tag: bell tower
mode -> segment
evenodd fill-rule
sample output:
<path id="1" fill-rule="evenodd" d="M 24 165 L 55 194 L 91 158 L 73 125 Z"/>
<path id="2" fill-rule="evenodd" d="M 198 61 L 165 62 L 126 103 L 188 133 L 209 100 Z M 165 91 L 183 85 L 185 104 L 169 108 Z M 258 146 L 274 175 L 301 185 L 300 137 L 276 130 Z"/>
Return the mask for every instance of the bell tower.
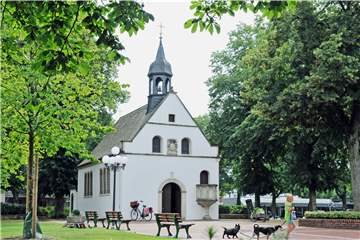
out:
<path id="1" fill-rule="evenodd" d="M 171 65 L 165 58 L 164 50 L 162 42 L 162 37 L 160 34 L 160 41 L 155 60 L 150 66 L 148 74 L 149 80 L 149 88 L 148 103 L 147 112 L 151 112 L 160 102 L 166 94 L 170 91 L 171 87 L 171 82 L 172 74 Z"/>

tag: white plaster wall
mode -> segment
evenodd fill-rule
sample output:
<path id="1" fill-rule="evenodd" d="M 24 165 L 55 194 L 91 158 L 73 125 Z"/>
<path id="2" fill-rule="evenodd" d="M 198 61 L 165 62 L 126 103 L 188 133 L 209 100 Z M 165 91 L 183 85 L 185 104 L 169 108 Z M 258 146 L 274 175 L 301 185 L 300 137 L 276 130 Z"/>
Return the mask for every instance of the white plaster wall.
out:
<path id="1" fill-rule="evenodd" d="M 181 103 L 179 98 L 174 94 L 169 94 L 166 100 L 153 115 L 149 121 L 141 130 L 132 142 L 124 142 L 123 150 L 127 153 L 129 161 L 124 171 L 120 170 L 117 175 L 116 206 L 116 210 L 121 210 L 126 218 L 130 218 L 130 213 L 131 209 L 129 205 L 130 201 L 139 200 L 143 200 L 145 204 L 154 208 L 154 212 L 160 212 L 161 198 L 161 184 L 170 179 L 172 179 L 184 187 L 181 189 L 186 200 L 182 204 L 183 211 L 182 215 L 187 219 L 200 219 L 205 215 L 205 210 L 196 201 L 196 186 L 200 181 L 200 172 L 206 169 L 209 173 L 209 184 L 218 184 L 219 180 L 218 148 L 210 145 L 187 111 Z M 91 166 L 80 168 L 78 172 L 78 182 L 77 205 L 82 214 L 87 210 L 97 210 L 100 216 L 104 216 L 105 212 L 112 209 L 112 194 L 104 195 L 99 195 L 99 170 L 104 164 L 100 164 Z M 93 195 L 90 197 L 84 197 L 84 174 L 88 171 L 93 171 Z M 177 139 L 178 151 L 177 156 L 171 156 L 167 155 L 167 139 Z M 152 138 L 157 135 L 162 137 L 161 146 L 162 153 L 152 154 Z M 186 137 L 190 139 L 190 154 L 186 155 L 181 155 L 181 140 Z M 217 202 L 210 207 L 210 216 L 214 219 L 218 219 L 218 204 Z M 175 123 L 168 122 L 168 114 L 175 114 Z M 113 172 L 111 172 L 110 190 L 113 191 Z"/>
<path id="2" fill-rule="evenodd" d="M 80 211 L 82 215 L 85 215 L 85 211 L 91 210 L 93 211 L 97 211 L 101 217 L 105 217 L 105 211 L 112 211 L 112 194 L 111 194 L 113 186 L 112 184 L 113 180 L 113 173 L 111 170 L 110 177 L 110 194 L 100 194 L 100 168 L 103 168 L 105 166 L 102 164 L 98 164 L 90 166 L 81 168 L 78 171 L 78 184 L 76 198 L 73 202 L 76 202 L 76 208 Z M 89 171 L 93 171 L 93 195 L 90 197 L 84 197 L 84 174 Z"/>
<path id="3" fill-rule="evenodd" d="M 196 184 L 199 184 L 201 171 L 206 169 L 209 173 L 209 184 L 219 184 L 218 159 L 214 158 L 199 158 L 185 157 L 127 154 L 129 160 L 125 170 L 120 170 L 117 175 L 116 204 L 116 210 L 121 210 L 125 218 L 130 218 L 130 213 L 131 209 L 129 205 L 130 201 L 139 200 L 143 200 L 145 205 L 153 207 L 154 212 L 162 212 L 158 205 L 161 201 L 161 194 L 159 194 L 160 186 L 163 182 L 170 179 L 174 179 L 184 185 L 186 189 L 180 189 L 186 192 L 186 201 L 182 203 L 183 217 L 188 220 L 202 219 L 205 213 L 205 209 L 196 203 Z M 105 216 L 105 211 L 112 210 L 112 195 L 101 196 L 99 193 L 99 170 L 104 164 L 97 165 L 79 169 L 78 191 L 76 201 L 77 207 L 83 215 L 86 210 L 97 210 L 100 216 Z M 88 171 L 93 171 L 93 197 L 84 197 L 84 173 Z M 218 219 L 218 202 L 210 206 L 210 216 L 214 219 Z M 111 172 L 110 190 L 113 191 L 113 180 L 112 176 L 113 172 Z"/>
<path id="4" fill-rule="evenodd" d="M 151 122 L 163 123 L 170 124 L 180 124 L 187 125 L 196 126 L 191 116 L 184 106 L 180 101 L 176 94 L 170 92 L 166 99 L 160 106 L 157 110 L 149 120 Z M 168 121 L 168 115 L 171 114 L 175 114 L 175 122 L 172 122 L 174 123 Z"/>
<path id="5" fill-rule="evenodd" d="M 218 153 L 218 148 L 215 146 L 211 146 L 201 132 L 198 127 L 175 126 L 165 125 L 151 124 L 147 123 L 134 139 L 132 142 L 124 142 L 124 151 L 127 153 L 141 153 L 152 154 L 152 138 L 155 136 L 161 136 L 161 154 L 167 154 L 167 139 L 176 139 L 178 147 L 178 155 L 181 155 L 181 140 L 186 137 L 190 139 L 190 155 L 195 156 L 200 156 L 217 157 Z"/>
<path id="6" fill-rule="evenodd" d="M 121 210 L 126 217 L 130 217 L 131 208 L 129 206 L 130 201 L 137 200 L 143 200 L 145 204 L 154 208 L 154 212 L 161 212 L 161 209 L 158 209 L 160 199 L 159 188 L 162 183 L 169 179 L 175 179 L 185 185 L 186 189 L 180 189 L 186 191 L 185 214 L 185 219 L 202 219 L 205 213 L 205 209 L 196 203 L 196 184 L 200 184 L 200 173 L 203 169 L 209 171 L 209 184 L 218 184 L 219 179 L 218 166 L 218 159 L 214 158 L 197 158 L 185 157 L 163 156 L 139 155 L 127 155 L 129 160 L 127 165 L 121 176 L 122 186 L 121 195 Z M 210 209 L 210 216 L 214 219 L 218 219 L 218 203 L 215 203 Z"/>

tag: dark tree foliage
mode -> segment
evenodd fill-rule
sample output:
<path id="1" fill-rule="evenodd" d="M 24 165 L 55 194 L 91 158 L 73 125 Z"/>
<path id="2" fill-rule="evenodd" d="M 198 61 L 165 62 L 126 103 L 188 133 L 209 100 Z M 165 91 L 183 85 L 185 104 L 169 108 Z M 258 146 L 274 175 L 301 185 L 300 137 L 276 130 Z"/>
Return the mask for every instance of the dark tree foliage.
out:
<path id="1" fill-rule="evenodd" d="M 71 189 L 75 189 L 77 185 L 77 166 L 80 162 L 79 155 L 67 152 L 66 153 L 66 149 L 59 149 L 56 155 L 51 157 L 47 156 L 40 160 L 39 173 L 39 194 L 44 197 L 45 195 L 54 196 L 56 205 L 55 206 L 55 217 L 64 217 L 63 213 L 64 211 L 64 196 L 69 194 Z"/>
<path id="2" fill-rule="evenodd" d="M 353 186 L 358 186 L 359 170 L 357 166 L 359 160 L 359 126 L 358 117 L 360 113 L 357 103 L 359 99 L 359 48 L 353 40 L 359 35 L 358 22 L 359 3 L 347 3 L 345 9 L 338 4 L 301 2 L 297 4 L 296 10 L 284 12 L 280 17 L 275 17 L 268 21 L 258 19 L 254 27 L 241 26 L 230 35 L 230 42 L 225 50 L 214 55 L 212 62 L 214 76 L 209 80 L 211 102 L 210 107 L 210 128 L 221 148 L 221 156 L 231 156 L 232 161 L 239 164 L 230 164 L 239 168 L 238 173 L 242 189 L 259 194 L 281 192 L 306 187 L 310 198 L 309 209 L 316 208 L 316 192 L 337 188 L 337 182 L 347 170 L 346 163 L 350 161 L 355 209 L 358 204 L 357 192 Z M 351 154 L 344 157 L 346 150 Z"/>

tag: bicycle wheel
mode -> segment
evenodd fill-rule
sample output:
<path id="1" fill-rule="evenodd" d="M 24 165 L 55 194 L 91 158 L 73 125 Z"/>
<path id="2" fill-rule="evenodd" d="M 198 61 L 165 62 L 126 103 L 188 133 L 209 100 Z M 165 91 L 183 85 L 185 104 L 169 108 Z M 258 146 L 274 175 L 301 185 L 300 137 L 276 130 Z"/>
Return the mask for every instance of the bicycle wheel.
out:
<path id="1" fill-rule="evenodd" d="M 136 221 L 138 219 L 139 215 L 138 210 L 133 208 L 131 211 L 131 220 Z"/>
<path id="2" fill-rule="evenodd" d="M 144 219 L 147 221 L 151 221 L 152 217 L 152 213 L 148 213 L 148 215 L 143 217 L 145 218 Z"/>

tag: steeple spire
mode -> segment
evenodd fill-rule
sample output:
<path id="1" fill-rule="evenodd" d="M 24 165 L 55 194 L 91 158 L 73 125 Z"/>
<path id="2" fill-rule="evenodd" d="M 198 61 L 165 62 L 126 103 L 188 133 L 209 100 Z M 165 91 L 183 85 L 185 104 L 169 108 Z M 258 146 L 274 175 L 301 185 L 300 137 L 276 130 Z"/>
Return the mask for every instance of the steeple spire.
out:
<path id="1" fill-rule="evenodd" d="M 148 108 L 148 112 L 152 111 L 167 93 L 170 92 L 171 87 L 171 82 L 172 72 L 170 63 L 166 60 L 163 46 L 162 41 L 162 30 L 161 28 L 159 46 L 157 51 L 155 60 L 150 66 L 148 74 L 149 80 L 149 85 Z"/>
<path id="2" fill-rule="evenodd" d="M 162 41 L 162 37 L 161 37 L 159 42 L 159 46 L 157 52 L 155 60 L 150 66 L 148 74 L 148 76 L 155 74 L 164 74 L 170 76 L 172 76 L 171 66 L 169 62 L 166 60 L 163 46 Z"/>

